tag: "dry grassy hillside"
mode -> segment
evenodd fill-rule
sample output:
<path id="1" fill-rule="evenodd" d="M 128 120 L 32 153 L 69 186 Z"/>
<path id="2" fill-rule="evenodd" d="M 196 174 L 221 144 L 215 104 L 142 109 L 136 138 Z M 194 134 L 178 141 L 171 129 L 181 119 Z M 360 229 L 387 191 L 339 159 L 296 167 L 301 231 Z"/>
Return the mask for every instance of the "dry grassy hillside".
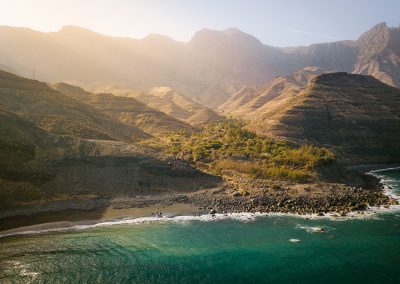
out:
<path id="1" fill-rule="evenodd" d="M 78 87 L 63 83 L 58 83 L 52 86 L 53 88 L 63 94 L 73 98 L 79 101 L 90 105 L 112 117 L 117 119 L 121 122 L 138 128 L 150 135 L 157 136 L 162 136 L 166 134 L 180 131 L 187 132 L 194 131 L 190 125 L 183 122 L 153 108 L 149 107 L 145 104 L 131 97 L 124 97 L 103 93 L 96 94 L 88 92 Z"/>
<path id="2" fill-rule="evenodd" d="M 230 114 L 242 116 L 249 118 L 261 114 L 266 110 L 271 109 L 270 103 L 274 104 L 278 101 L 289 99 L 304 89 L 307 83 L 316 76 L 327 72 L 319 67 L 306 67 L 298 71 L 297 71 L 290 75 L 282 77 L 277 77 L 267 84 L 258 88 L 250 87 L 245 88 L 232 96 L 229 100 L 219 107 L 220 110 Z"/>
<path id="3" fill-rule="evenodd" d="M 149 136 L 139 129 L 122 123 L 86 104 L 79 102 L 52 89 L 44 83 L 34 80 L 26 79 L 4 71 L 0 71 L 0 103 L 4 109 L 15 113 L 42 128 L 56 134 L 70 134 L 81 138 L 92 139 L 135 141 L 148 137 Z"/>
<path id="4" fill-rule="evenodd" d="M 118 96 L 133 97 L 151 107 L 167 114 L 175 118 L 188 123 L 194 125 L 206 122 L 215 121 L 220 119 L 220 117 L 216 112 L 201 104 L 168 87 L 157 87 L 152 89 L 147 93 L 140 92 L 133 90 L 114 87 L 106 87 L 98 90 L 107 90 Z"/>

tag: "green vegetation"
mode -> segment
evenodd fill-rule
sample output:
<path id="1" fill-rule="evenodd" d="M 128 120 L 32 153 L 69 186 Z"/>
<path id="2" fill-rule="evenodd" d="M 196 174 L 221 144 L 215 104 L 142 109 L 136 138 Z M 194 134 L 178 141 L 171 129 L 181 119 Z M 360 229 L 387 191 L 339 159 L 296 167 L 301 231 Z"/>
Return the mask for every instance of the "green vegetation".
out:
<path id="1" fill-rule="evenodd" d="M 245 124 L 241 121 L 236 119 L 227 119 L 221 122 L 205 124 L 200 131 L 189 136 L 180 133 L 169 137 L 168 149 L 167 152 L 174 155 L 179 158 L 192 162 L 195 166 L 212 173 L 222 175 L 244 175 L 256 178 L 263 178 L 298 181 L 299 182 L 306 181 L 314 176 L 318 167 L 329 164 L 335 161 L 335 156 L 331 151 L 325 148 L 307 145 L 299 146 L 291 142 L 260 137 L 244 128 Z"/>

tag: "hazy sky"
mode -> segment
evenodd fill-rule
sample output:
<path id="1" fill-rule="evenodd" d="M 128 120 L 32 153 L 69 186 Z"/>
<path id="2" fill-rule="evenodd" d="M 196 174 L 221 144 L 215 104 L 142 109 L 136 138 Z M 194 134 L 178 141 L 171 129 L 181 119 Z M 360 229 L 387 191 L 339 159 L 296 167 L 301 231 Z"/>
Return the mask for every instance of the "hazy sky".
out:
<path id="1" fill-rule="evenodd" d="M 75 25 L 87 28 L 108 35 L 125 36 L 137 38 L 141 38 L 150 33 L 157 33 L 167 35 L 179 40 L 188 41 L 195 31 L 203 28 L 224 29 L 231 27 L 236 27 L 259 38 L 263 43 L 278 46 L 308 45 L 312 43 L 323 42 L 344 39 L 355 39 L 363 32 L 380 22 L 386 22 L 390 26 L 400 26 L 400 0 L 247 0 L 0 0 L 0 24 L 4 25 L 30 27 L 37 30 L 46 31 L 57 31 L 64 25 Z"/>

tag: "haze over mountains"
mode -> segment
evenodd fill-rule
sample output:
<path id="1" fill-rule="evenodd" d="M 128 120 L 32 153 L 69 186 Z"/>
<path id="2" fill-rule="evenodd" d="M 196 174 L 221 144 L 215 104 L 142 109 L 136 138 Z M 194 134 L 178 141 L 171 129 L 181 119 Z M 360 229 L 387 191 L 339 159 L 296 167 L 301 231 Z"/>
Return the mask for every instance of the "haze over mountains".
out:
<path id="1" fill-rule="evenodd" d="M 235 29 L 216 31 L 205 29 L 197 32 L 188 43 L 176 41 L 168 37 L 157 35 L 150 35 L 140 40 L 127 38 L 120 38 L 104 36 L 85 29 L 68 26 L 55 33 L 43 33 L 24 28 L 0 26 L 0 37 L 2 41 L 0 48 L 0 64 L 22 75 L 32 77 L 33 67 L 38 79 L 53 83 L 64 81 L 90 87 L 106 83 L 113 83 L 141 91 L 147 91 L 156 86 L 168 86 L 183 94 L 212 107 L 217 107 L 225 102 L 231 95 L 247 85 L 258 86 L 266 84 L 276 76 L 286 76 L 307 66 L 314 66 L 325 70 L 374 75 L 377 79 L 394 86 L 400 86 L 400 28 L 389 28 L 383 23 L 377 25 L 362 35 L 355 41 L 343 41 L 317 44 L 306 47 L 277 48 L 265 45 L 252 36 Z"/>

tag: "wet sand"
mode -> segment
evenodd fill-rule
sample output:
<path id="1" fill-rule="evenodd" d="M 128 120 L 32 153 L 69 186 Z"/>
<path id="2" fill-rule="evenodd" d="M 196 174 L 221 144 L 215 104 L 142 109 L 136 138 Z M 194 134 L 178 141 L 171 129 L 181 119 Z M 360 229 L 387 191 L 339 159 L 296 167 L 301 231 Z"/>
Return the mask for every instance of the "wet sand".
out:
<path id="1" fill-rule="evenodd" d="M 28 217 L 24 216 L 18 216 L 2 219 L 0 223 L 0 235 L 25 231 L 33 231 L 58 228 L 66 228 L 81 224 L 85 224 L 96 223 L 100 221 L 119 219 L 128 217 L 133 218 L 151 216 L 155 216 L 155 213 L 162 212 L 162 216 L 191 215 L 199 213 L 203 213 L 191 204 L 175 203 L 171 205 L 158 204 L 141 208 L 130 208 L 116 209 L 111 206 L 104 208 L 100 208 L 88 211 L 78 210 L 65 210 L 57 212 L 43 212 Z"/>

